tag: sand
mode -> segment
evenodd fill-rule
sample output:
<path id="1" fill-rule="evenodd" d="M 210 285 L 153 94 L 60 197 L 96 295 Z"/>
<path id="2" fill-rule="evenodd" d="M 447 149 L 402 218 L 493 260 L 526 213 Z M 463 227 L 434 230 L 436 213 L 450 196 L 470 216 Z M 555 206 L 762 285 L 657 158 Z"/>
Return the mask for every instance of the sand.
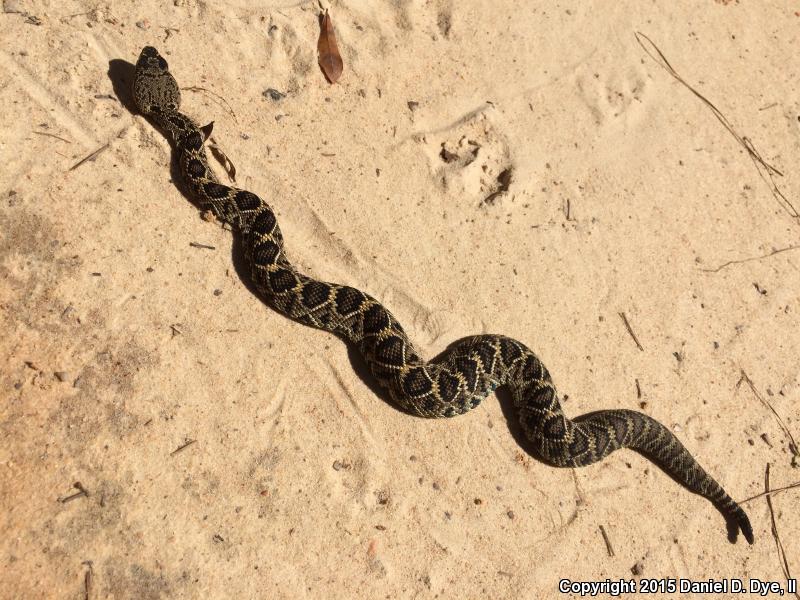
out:
<path id="1" fill-rule="evenodd" d="M 202 122 L 215 121 L 213 139 L 236 168 L 236 183 L 265 197 L 276 209 L 292 260 L 312 276 L 354 285 L 381 299 L 399 318 L 422 353 L 431 357 L 460 337 L 482 332 L 505 333 L 533 347 L 552 373 L 569 416 L 606 408 L 640 409 L 667 424 L 738 501 L 763 492 L 767 464 L 772 488 L 797 483 L 789 435 L 800 439 L 799 220 L 789 204 L 799 207 L 800 87 L 796 67 L 799 18 L 792 3 L 684 2 L 566 2 L 355 0 L 329 3 L 345 68 L 337 85 L 327 84 L 316 62 L 319 4 L 309 2 L 61 2 L 5 0 L 0 18 L 0 358 L 0 596 L 7 598 L 556 598 L 559 582 L 669 578 L 785 581 L 765 496 L 746 502 L 757 543 L 729 543 L 720 513 L 635 453 L 621 450 L 592 468 L 555 469 L 524 454 L 495 395 L 465 417 L 431 422 L 400 413 L 381 395 L 344 342 L 273 313 L 241 281 L 230 232 L 203 220 L 172 180 L 169 143 L 130 106 L 130 71 L 143 45 L 156 45 L 184 89 L 183 110 Z M 800 520 L 795 489 L 772 495 L 774 520 L 791 572 L 800 574 Z M 662 67 L 634 35 L 639 30 L 657 45 L 680 76 L 717 107 L 737 135 L 751 139 L 787 201 L 781 200 L 765 171 L 703 101 Z"/>

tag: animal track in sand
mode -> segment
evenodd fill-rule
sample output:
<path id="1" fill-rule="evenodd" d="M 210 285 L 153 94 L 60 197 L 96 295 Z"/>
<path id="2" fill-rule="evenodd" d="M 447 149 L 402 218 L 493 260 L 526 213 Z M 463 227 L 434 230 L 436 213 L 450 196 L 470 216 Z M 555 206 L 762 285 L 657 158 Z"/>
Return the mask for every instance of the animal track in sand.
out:
<path id="1" fill-rule="evenodd" d="M 300 85 L 298 80 L 304 78 L 311 70 L 316 61 L 314 53 L 310 48 L 316 48 L 316 42 L 296 30 L 289 20 L 279 14 L 270 16 L 266 37 L 269 71 L 276 75 L 281 73 L 286 80 L 283 88 L 290 94 L 298 91 Z"/>
<path id="2" fill-rule="evenodd" d="M 445 192 L 461 197 L 465 197 L 482 205 L 489 206 L 496 204 L 509 189 L 513 180 L 513 166 L 507 141 L 483 110 L 475 110 L 451 125 L 416 137 L 424 146 L 433 178 Z"/>
<path id="3" fill-rule="evenodd" d="M 405 0 L 394 0 L 389 3 L 394 14 L 395 26 L 402 31 L 411 31 L 418 27 L 426 31 L 436 32 L 446 39 L 449 39 L 452 25 L 452 0 Z"/>
<path id="4" fill-rule="evenodd" d="M 640 67 L 632 67 L 623 73 L 587 74 L 579 76 L 577 84 L 582 98 L 594 117 L 597 124 L 601 126 L 611 124 L 624 127 L 637 123 L 644 113 L 643 109 L 644 99 L 648 95 L 649 79 Z"/>

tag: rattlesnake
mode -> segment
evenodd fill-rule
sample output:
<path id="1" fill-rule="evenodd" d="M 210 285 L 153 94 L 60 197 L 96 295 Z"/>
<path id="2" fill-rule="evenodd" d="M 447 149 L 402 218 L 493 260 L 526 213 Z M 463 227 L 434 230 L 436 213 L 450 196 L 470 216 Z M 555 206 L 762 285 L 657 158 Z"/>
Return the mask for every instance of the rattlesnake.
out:
<path id="1" fill-rule="evenodd" d="M 254 193 L 222 184 L 208 166 L 204 145 L 212 126 L 201 127 L 180 112 L 179 86 L 155 47 L 144 47 L 136 64 L 133 94 L 137 108 L 167 134 L 175 149 L 183 178 L 200 205 L 239 234 L 254 285 L 265 301 L 278 312 L 299 322 L 336 334 L 357 348 L 378 383 L 387 390 L 394 402 L 407 412 L 424 417 L 450 417 L 467 412 L 500 385 L 509 388 L 525 436 L 541 459 L 557 467 L 581 467 L 600 461 L 618 448 L 629 448 L 644 454 L 687 488 L 711 501 L 727 519 L 730 537 L 735 540 L 740 529 L 749 543 L 753 543 L 752 529 L 746 513 L 698 463 L 669 429 L 645 414 L 629 410 L 604 410 L 569 419 L 564 415 L 548 371 L 534 353 L 519 341 L 500 335 L 480 335 L 457 342 L 435 360 L 425 361 L 417 352 L 397 319 L 376 299 L 353 287 L 319 281 L 300 273 L 286 257 L 283 238 L 271 207 Z"/>

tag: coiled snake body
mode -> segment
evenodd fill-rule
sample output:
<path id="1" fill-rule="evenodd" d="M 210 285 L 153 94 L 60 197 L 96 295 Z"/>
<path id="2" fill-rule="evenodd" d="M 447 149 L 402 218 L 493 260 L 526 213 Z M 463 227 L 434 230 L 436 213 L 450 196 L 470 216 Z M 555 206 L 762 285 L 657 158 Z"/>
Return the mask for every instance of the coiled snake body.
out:
<path id="1" fill-rule="evenodd" d="M 337 334 L 357 347 L 376 380 L 405 411 L 424 417 L 449 417 L 468 412 L 499 385 L 509 388 L 519 415 L 522 431 L 540 457 L 556 467 L 578 467 L 593 464 L 620 448 L 631 448 L 648 457 L 688 489 L 710 500 L 726 518 L 732 540 L 740 529 L 749 543 L 753 542 L 752 528 L 744 511 L 701 466 L 665 426 L 645 414 L 629 410 L 604 410 L 569 419 L 564 415 L 548 371 L 534 353 L 520 342 L 501 335 L 482 335 L 462 340 L 432 362 L 419 356 L 397 319 L 377 300 L 356 288 L 315 280 L 297 271 L 285 255 L 283 238 L 271 207 L 254 193 L 221 184 L 207 164 L 204 145 L 210 127 L 202 128 L 180 112 L 180 92 L 176 81 L 155 47 L 144 47 L 136 65 L 133 93 L 137 108 L 167 134 L 176 151 L 182 175 L 200 205 L 239 232 L 254 285 L 267 303 L 279 312 L 299 322 Z"/>

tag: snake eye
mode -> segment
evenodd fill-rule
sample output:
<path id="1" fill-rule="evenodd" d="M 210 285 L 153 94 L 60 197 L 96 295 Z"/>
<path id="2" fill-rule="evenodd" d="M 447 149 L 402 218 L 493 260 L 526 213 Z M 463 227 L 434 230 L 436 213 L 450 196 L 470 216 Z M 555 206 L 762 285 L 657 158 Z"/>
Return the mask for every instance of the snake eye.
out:
<path id="1" fill-rule="evenodd" d="M 158 63 L 158 67 L 164 70 L 168 69 L 168 65 L 166 61 L 163 57 L 159 56 L 157 58 Z"/>

